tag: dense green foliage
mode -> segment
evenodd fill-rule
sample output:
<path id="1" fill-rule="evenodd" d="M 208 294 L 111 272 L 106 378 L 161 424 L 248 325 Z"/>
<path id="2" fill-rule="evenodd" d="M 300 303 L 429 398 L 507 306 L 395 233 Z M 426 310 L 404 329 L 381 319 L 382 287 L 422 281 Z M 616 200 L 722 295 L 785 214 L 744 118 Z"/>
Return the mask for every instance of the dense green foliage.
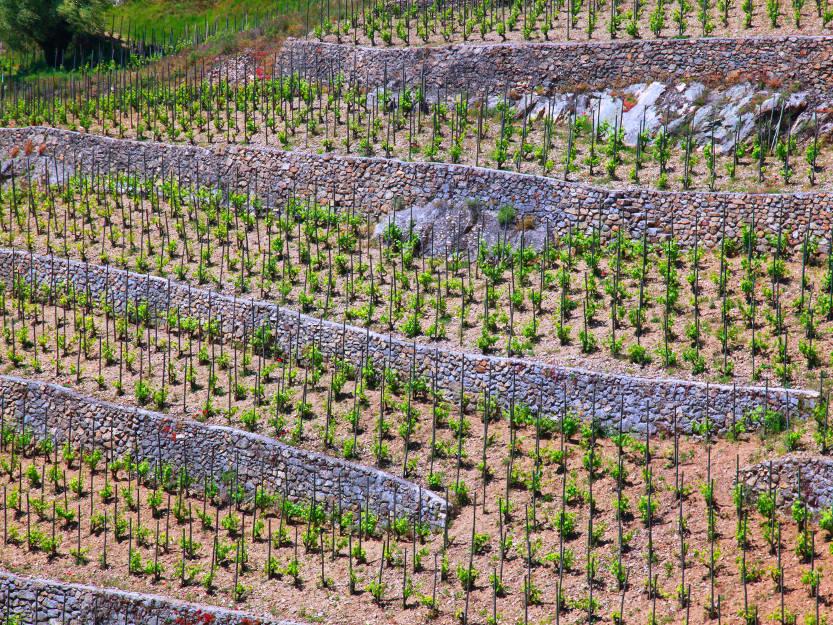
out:
<path id="1" fill-rule="evenodd" d="M 47 61 L 56 59 L 76 36 L 96 34 L 102 31 L 104 14 L 111 3 L 107 0 L 0 0 L 0 39 L 11 48 L 18 50 L 37 47 L 43 51 Z"/>

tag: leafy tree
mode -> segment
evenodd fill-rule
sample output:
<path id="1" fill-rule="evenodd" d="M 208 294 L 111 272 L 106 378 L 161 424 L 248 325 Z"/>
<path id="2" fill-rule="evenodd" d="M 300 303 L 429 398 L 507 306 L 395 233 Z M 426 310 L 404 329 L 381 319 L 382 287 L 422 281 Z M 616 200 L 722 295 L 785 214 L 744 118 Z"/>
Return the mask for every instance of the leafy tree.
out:
<path id="1" fill-rule="evenodd" d="M 112 0 L 0 0 L 0 40 L 10 48 L 18 50 L 30 49 L 33 45 L 39 47 L 43 52 L 48 63 L 54 62 L 56 56 L 63 52 L 76 36 L 90 35 L 102 32 L 105 10 L 112 5 Z"/>

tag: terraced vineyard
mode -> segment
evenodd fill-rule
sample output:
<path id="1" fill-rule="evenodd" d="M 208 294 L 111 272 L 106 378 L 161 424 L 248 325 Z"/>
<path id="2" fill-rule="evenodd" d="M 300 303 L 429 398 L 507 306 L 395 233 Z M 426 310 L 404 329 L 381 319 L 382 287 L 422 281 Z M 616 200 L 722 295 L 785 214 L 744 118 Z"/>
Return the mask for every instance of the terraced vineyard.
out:
<path id="1" fill-rule="evenodd" d="M 604 40 L 675 37 L 760 35 L 773 33 L 827 34 L 833 15 L 829 7 L 820 1 L 811 6 L 801 2 L 783 3 L 772 0 L 765 3 L 745 2 L 737 4 L 720 0 L 694 3 L 658 2 L 606 2 L 522 1 L 503 3 L 488 0 L 458 4 L 436 1 L 393 4 L 375 3 L 371 6 L 349 7 L 340 18 L 333 19 L 331 12 L 321 8 L 312 35 L 322 41 L 371 45 L 425 45 L 519 41 L 555 41 L 575 39 L 595 39 Z"/>
<path id="2" fill-rule="evenodd" d="M 435 2 L 312 4 L 305 14 L 308 36 L 206 60 L 198 53 L 49 80 L 4 83 L 0 95 L 0 473 L 3 540 L 0 545 L 0 623 L 11 624 L 460 623 L 464 625 L 591 623 L 821 625 L 829 621 L 833 582 L 833 442 L 828 403 L 833 352 L 832 45 L 827 4 L 760 2 Z"/>

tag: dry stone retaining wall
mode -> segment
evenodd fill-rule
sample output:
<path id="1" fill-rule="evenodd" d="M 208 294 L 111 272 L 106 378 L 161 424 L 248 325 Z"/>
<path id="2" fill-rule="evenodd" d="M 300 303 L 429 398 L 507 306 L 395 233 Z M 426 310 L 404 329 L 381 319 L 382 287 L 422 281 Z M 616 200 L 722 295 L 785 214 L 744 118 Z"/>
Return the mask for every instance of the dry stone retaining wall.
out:
<path id="1" fill-rule="evenodd" d="M 283 46 L 279 62 L 284 71 L 300 71 L 302 75 L 326 80 L 339 73 L 373 87 L 383 85 L 386 77 L 391 86 L 401 86 L 403 79 L 409 84 L 425 83 L 427 92 L 441 89 L 499 96 L 506 89 L 524 93 L 537 89 L 549 92 L 578 87 L 596 89 L 632 83 L 666 79 L 724 83 L 739 79 L 765 82 L 788 90 L 798 83 L 820 101 L 827 99 L 833 78 L 833 39 L 826 37 L 791 37 L 661 39 L 606 42 L 467 44 L 421 47 L 360 47 L 349 44 L 325 43 L 310 39 L 290 39 Z"/>
<path id="2" fill-rule="evenodd" d="M 406 162 L 393 159 L 351 157 L 290 152 L 268 147 L 242 146 L 208 149 L 189 146 L 120 140 L 46 128 L 0 129 L 0 151 L 4 156 L 12 146 L 21 146 L 30 138 L 36 146 L 45 142 L 48 147 L 44 156 L 27 158 L 47 160 L 45 170 L 62 172 L 63 162 L 70 170 L 83 164 L 85 171 L 118 172 L 141 172 L 145 166 L 150 175 L 178 175 L 186 183 L 232 185 L 257 191 L 270 204 L 294 195 L 345 204 L 355 201 L 358 208 L 377 215 L 389 211 L 397 198 L 404 206 L 423 205 L 439 197 L 459 206 L 474 198 L 496 207 L 511 202 L 521 213 L 530 214 L 549 223 L 552 234 L 565 234 L 569 227 L 587 229 L 600 226 L 604 237 L 617 228 L 638 237 L 646 227 L 648 240 L 661 240 L 672 232 L 685 245 L 693 245 L 696 229 L 702 246 L 717 246 L 725 211 L 727 237 L 738 237 L 743 225 L 754 222 L 760 232 L 777 232 L 779 221 L 792 246 L 800 246 L 807 231 L 825 246 L 830 245 L 833 220 L 833 192 L 826 190 L 808 193 L 764 194 L 689 192 L 683 193 L 641 189 L 610 189 L 562 181 L 552 178 L 450 164 Z"/>
<path id="3" fill-rule="evenodd" d="M 758 494 L 772 491 L 776 497 L 776 504 L 782 508 L 789 508 L 799 495 L 810 509 L 817 512 L 833 505 L 833 459 L 826 457 L 790 454 L 769 462 L 763 462 L 740 470 L 740 482 L 744 484 L 747 494 L 754 499 Z"/>
<path id="4" fill-rule="evenodd" d="M 175 623 L 182 625 L 294 625 L 288 621 L 257 617 L 243 612 L 210 606 L 200 606 L 165 597 L 63 582 L 49 579 L 29 577 L 0 571 L 0 620 L 12 616 L 18 617 L 21 625 L 123 625 L 129 624 L 144 625 L 167 625 Z"/>
<path id="5" fill-rule="evenodd" d="M 110 449 L 116 458 L 129 453 L 152 464 L 169 463 L 176 469 L 186 466 L 190 476 L 201 484 L 205 476 L 222 483 L 223 472 L 236 471 L 237 481 L 250 495 L 259 484 L 271 492 L 286 493 L 289 499 L 308 502 L 314 499 L 336 509 L 367 508 L 384 518 L 390 513 L 395 517 L 407 516 L 427 522 L 436 527 L 444 525 L 446 503 L 435 494 L 405 480 L 375 469 L 287 445 L 270 438 L 227 427 L 208 425 L 184 419 L 174 419 L 162 414 L 102 401 L 82 395 L 58 385 L 0 375 L 0 397 L 6 422 L 21 424 L 39 437 L 54 438 L 59 444 L 68 440 L 74 445 Z"/>
<path id="6" fill-rule="evenodd" d="M 453 394 L 463 390 L 480 395 L 488 389 L 504 406 L 513 400 L 540 410 L 545 418 L 561 415 L 569 408 L 585 418 L 594 413 L 604 426 L 617 428 L 621 409 L 624 430 L 638 431 L 672 430 L 675 418 L 681 430 L 691 432 L 695 421 L 701 421 L 707 416 L 721 429 L 763 405 L 794 417 L 807 415 L 817 400 L 817 393 L 810 391 L 717 385 L 681 380 L 644 378 L 558 366 L 529 359 L 486 356 L 406 341 L 367 330 L 310 317 L 267 302 L 233 298 L 166 279 L 61 259 L 55 259 L 12 250 L 0 250 L 0 279 L 8 284 L 20 276 L 32 285 L 44 285 L 52 289 L 66 281 L 85 291 L 93 301 L 105 300 L 117 310 L 123 310 L 126 302 L 147 302 L 151 310 L 163 315 L 176 306 L 187 316 L 217 320 L 223 331 L 240 338 L 263 325 L 269 325 L 279 346 L 287 352 L 315 343 L 326 357 L 343 356 L 355 363 L 369 357 L 379 366 L 385 364 L 408 376 L 412 366 L 416 375 L 430 379 L 436 374 L 438 387 Z"/>

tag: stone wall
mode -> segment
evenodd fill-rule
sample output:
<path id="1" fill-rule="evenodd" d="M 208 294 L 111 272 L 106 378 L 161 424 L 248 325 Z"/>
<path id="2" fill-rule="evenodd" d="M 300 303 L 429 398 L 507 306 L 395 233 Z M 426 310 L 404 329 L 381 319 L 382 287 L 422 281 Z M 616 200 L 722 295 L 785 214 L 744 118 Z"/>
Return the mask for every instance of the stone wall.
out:
<path id="1" fill-rule="evenodd" d="M 0 622 L 10 616 L 17 616 L 21 625 L 139 625 L 164 625 L 174 623 L 185 625 L 294 625 L 288 621 L 263 618 L 233 610 L 210 606 L 201 606 L 157 595 L 149 595 L 18 575 L 0 570 Z"/>
<path id="2" fill-rule="evenodd" d="M 379 470 L 284 444 L 271 438 L 228 427 L 208 425 L 185 419 L 175 419 L 159 413 L 102 401 L 82 395 L 58 385 L 7 376 L 0 376 L 0 398 L 6 423 L 22 424 L 40 438 L 54 438 L 59 444 L 68 440 L 75 446 L 103 448 L 119 458 L 128 452 L 153 464 L 167 463 L 176 468 L 185 467 L 199 485 L 206 476 L 220 483 L 223 472 L 236 471 L 238 484 L 251 494 L 260 484 L 269 492 L 286 493 L 288 499 L 307 502 L 314 499 L 336 509 L 367 508 L 386 519 L 388 511 L 395 517 L 413 517 L 439 528 L 444 524 L 446 505 L 439 496 L 412 483 Z"/>
<path id="3" fill-rule="evenodd" d="M 783 509 L 789 508 L 796 499 L 799 494 L 810 510 L 817 512 L 833 505 L 833 459 L 828 457 L 796 454 L 790 454 L 772 461 L 759 463 L 752 466 L 741 468 L 739 481 L 744 484 L 748 496 L 754 501 L 759 494 L 772 491 L 776 497 L 776 504 Z"/>
<path id="4" fill-rule="evenodd" d="M 404 79 L 409 85 L 424 83 L 428 92 L 438 88 L 475 94 L 500 95 L 507 89 L 527 93 L 535 89 L 550 92 L 576 88 L 595 89 L 655 80 L 696 80 L 708 83 L 744 80 L 765 82 L 789 90 L 798 83 L 819 101 L 827 99 L 833 78 L 833 39 L 826 37 L 791 37 L 661 39 L 601 42 L 466 44 L 420 47 L 361 47 L 348 44 L 322 43 L 312 39 L 290 39 L 283 46 L 279 62 L 284 71 L 297 71 L 326 80 L 338 73 L 371 86 L 382 85 L 386 76 L 390 85 L 400 87 Z"/>
<path id="5" fill-rule="evenodd" d="M 269 203 L 295 195 L 337 202 L 341 207 L 355 201 L 359 209 L 377 215 L 388 212 L 398 198 L 404 206 L 425 204 L 438 197 L 460 205 L 474 198 L 496 207 L 511 202 L 522 213 L 532 214 L 549 223 L 552 234 L 565 234 L 569 227 L 587 229 L 600 226 L 605 237 L 616 227 L 638 237 L 646 227 L 649 240 L 661 240 L 673 231 L 683 245 L 693 245 L 696 226 L 702 246 L 714 246 L 718 244 L 725 211 L 727 237 L 739 237 L 742 226 L 754 221 L 760 233 L 777 232 L 779 221 L 792 246 L 800 246 L 806 230 L 819 239 L 824 249 L 830 244 L 833 221 L 833 192 L 825 189 L 810 193 L 764 194 L 689 192 L 667 192 L 645 189 L 611 189 L 510 172 L 448 164 L 407 162 L 391 159 L 350 157 L 292 152 L 261 146 L 232 146 L 214 149 L 120 140 L 46 128 L 0 129 L 0 155 L 31 138 L 35 146 L 48 144 L 43 157 L 27 157 L 42 164 L 41 171 L 78 167 L 91 171 L 130 172 L 181 176 L 183 182 L 220 183 L 255 190 Z"/>
<path id="6" fill-rule="evenodd" d="M 708 384 L 683 380 L 644 378 L 557 366 L 530 359 L 487 356 L 406 341 L 360 328 L 321 320 L 262 301 L 240 300 L 166 279 L 72 261 L 32 255 L 20 251 L 0 250 L 0 277 L 7 285 L 19 275 L 28 282 L 53 288 L 66 281 L 87 292 L 94 301 L 106 300 L 117 310 L 123 310 L 125 302 L 144 301 L 160 315 L 177 306 L 187 316 L 217 320 L 224 332 L 240 337 L 267 323 L 280 347 L 287 351 L 315 343 L 326 357 L 342 356 L 356 363 L 368 357 L 380 366 L 384 364 L 408 375 L 412 367 L 416 375 L 430 379 L 436 373 L 438 387 L 454 396 L 463 388 L 467 393 L 482 394 L 488 387 L 505 406 L 513 400 L 541 410 L 544 418 L 557 417 L 569 408 L 585 418 L 594 413 L 604 426 L 617 428 L 621 411 L 624 429 L 631 431 L 671 430 L 676 416 L 681 431 L 691 431 L 694 421 L 702 421 L 706 415 L 721 429 L 763 405 L 795 417 L 805 417 L 817 400 L 817 393 L 810 391 Z"/>

